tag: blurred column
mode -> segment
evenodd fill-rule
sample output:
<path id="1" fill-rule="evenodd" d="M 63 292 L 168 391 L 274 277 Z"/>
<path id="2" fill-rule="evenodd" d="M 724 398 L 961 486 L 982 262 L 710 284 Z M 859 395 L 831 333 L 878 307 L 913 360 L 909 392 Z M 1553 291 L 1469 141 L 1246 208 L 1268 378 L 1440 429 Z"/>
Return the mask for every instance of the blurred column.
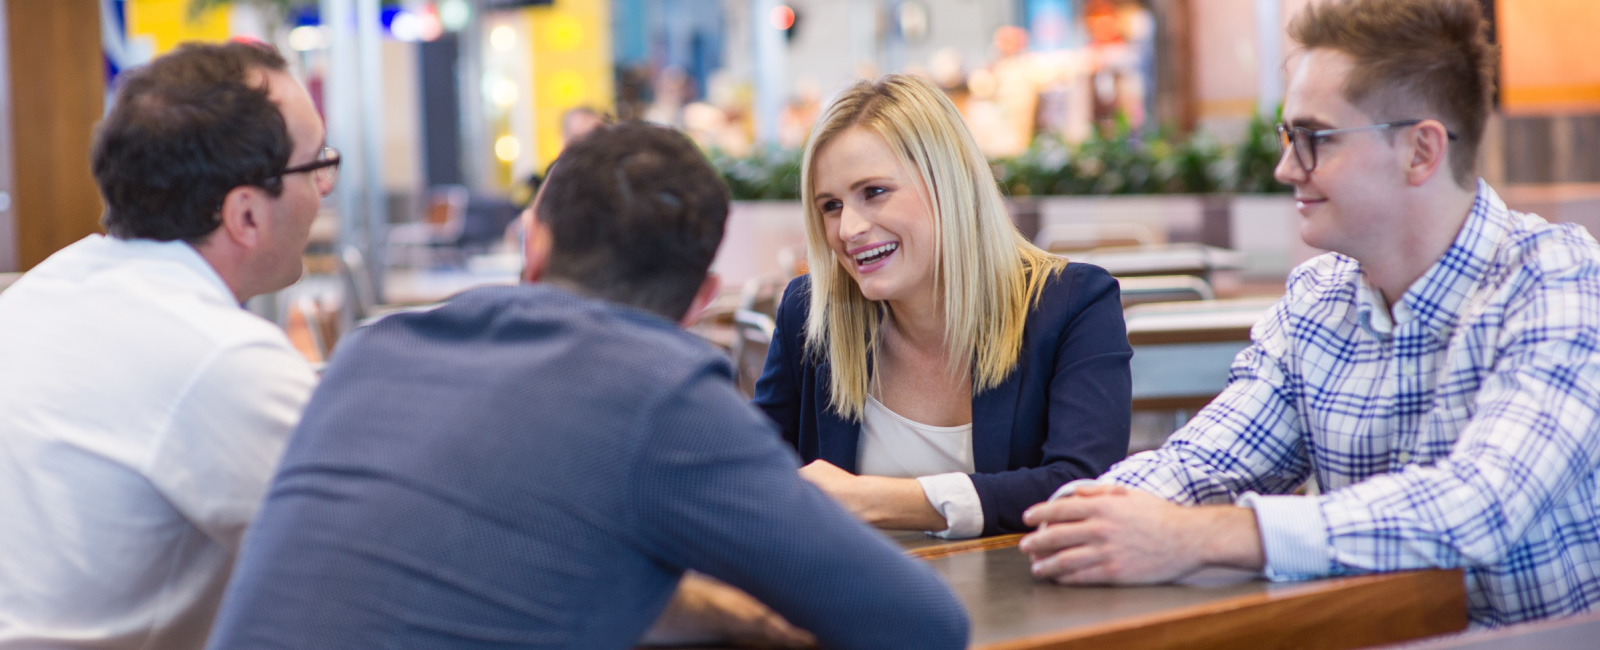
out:
<path id="1" fill-rule="evenodd" d="M 372 282 L 373 298 L 381 302 L 383 287 L 388 220 L 383 173 L 383 134 L 382 125 L 383 107 L 381 34 L 382 24 L 380 0 L 357 0 L 357 31 L 360 109 L 361 141 L 364 163 L 362 167 L 363 211 L 365 218 L 364 237 L 354 243 L 363 251 L 368 275 Z"/>
<path id="2" fill-rule="evenodd" d="M 787 98 L 788 87 L 785 43 L 783 33 L 771 23 L 773 11 L 782 4 L 777 0 L 751 0 L 752 39 L 755 51 L 756 119 L 756 141 L 762 144 L 773 144 L 777 142 L 779 118 Z"/>
<path id="3" fill-rule="evenodd" d="M 459 120 L 461 171 L 467 186 L 474 189 L 485 189 L 493 186 L 494 160 L 485 120 L 486 108 L 482 90 L 484 35 L 482 11 L 474 11 L 469 22 L 459 33 L 456 83 L 459 100 Z"/>
<path id="4" fill-rule="evenodd" d="M 1282 15 L 1282 0 L 1254 0 L 1257 79 L 1257 114 L 1270 119 L 1275 117 L 1278 105 L 1282 102 L 1284 92 L 1283 49 L 1284 29 Z"/>
<path id="5" fill-rule="evenodd" d="M 340 226 L 339 250 L 352 245 L 362 251 L 370 274 L 376 285 L 381 275 L 382 238 L 387 226 L 381 177 L 381 65 L 378 30 L 381 25 L 379 0 L 321 0 L 321 12 L 328 37 L 328 70 L 324 93 L 324 105 L 329 145 L 339 149 L 343 157 L 339 185 L 329 199 L 337 210 Z"/>

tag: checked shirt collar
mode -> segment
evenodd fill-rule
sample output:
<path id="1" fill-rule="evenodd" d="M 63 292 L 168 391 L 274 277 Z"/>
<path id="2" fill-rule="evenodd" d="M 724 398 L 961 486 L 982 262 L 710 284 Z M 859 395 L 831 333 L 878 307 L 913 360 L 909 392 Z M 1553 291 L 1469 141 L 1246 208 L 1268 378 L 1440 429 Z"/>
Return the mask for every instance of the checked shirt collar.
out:
<path id="1" fill-rule="evenodd" d="M 1419 320 L 1424 331 L 1433 333 L 1440 341 L 1449 339 L 1465 301 L 1489 270 L 1499 243 L 1508 231 L 1509 213 L 1504 203 L 1488 185 L 1480 179 L 1476 197 L 1463 226 L 1449 249 L 1403 294 L 1393 310 L 1393 321 L 1379 293 L 1368 282 L 1365 274 L 1358 275 L 1357 300 L 1357 320 L 1367 333 L 1383 342 L 1392 340 L 1395 330 Z"/>

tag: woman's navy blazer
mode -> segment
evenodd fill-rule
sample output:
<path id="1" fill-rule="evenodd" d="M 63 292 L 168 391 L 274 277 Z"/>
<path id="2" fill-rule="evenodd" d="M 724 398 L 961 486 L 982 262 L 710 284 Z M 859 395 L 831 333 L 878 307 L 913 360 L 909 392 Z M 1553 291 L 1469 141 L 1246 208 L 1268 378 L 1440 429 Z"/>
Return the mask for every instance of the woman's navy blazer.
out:
<path id="1" fill-rule="evenodd" d="M 1131 392 L 1130 356 L 1117 281 L 1098 266 L 1072 262 L 1046 282 L 1038 301 L 1028 312 L 1018 364 L 1000 385 L 972 397 L 974 472 L 971 477 L 983 507 L 984 535 L 1026 531 L 1021 515 L 1026 508 L 1045 499 L 1059 486 L 1074 479 L 1097 477 L 1128 451 Z M 845 420 L 829 408 L 829 363 L 805 352 L 805 324 L 809 308 L 810 278 L 802 275 L 789 284 L 778 310 L 776 331 L 752 402 L 764 410 L 806 463 L 819 458 L 856 473 L 860 422 Z"/>

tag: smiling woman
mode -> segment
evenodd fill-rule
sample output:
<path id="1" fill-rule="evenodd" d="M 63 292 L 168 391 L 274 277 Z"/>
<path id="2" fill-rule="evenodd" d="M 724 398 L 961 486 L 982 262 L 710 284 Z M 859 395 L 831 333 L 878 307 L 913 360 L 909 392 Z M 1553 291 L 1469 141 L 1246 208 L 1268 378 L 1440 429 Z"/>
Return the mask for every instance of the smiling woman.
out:
<path id="1" fill-rule="evenodd" d="M 917 78 L 894 75 L 859 84 L 841 94 L 817 122 L 801 165 L 810 273 L 792 283 L 779 310 L 777 332 L 754 397 L 808 464 L 801 473 L 869 522 L 885 528 L 920 529 L 958 538 L 1024 530 L 1020 512 L 1068 480 L 1095 476 L 1126 453 L 1130 394 L 1128 347 L 1116 281 L 1098 267 L 1068 262 L 1034 247 L 1013 227 L 987 164 L 954 107 L 936 87 Z"/>

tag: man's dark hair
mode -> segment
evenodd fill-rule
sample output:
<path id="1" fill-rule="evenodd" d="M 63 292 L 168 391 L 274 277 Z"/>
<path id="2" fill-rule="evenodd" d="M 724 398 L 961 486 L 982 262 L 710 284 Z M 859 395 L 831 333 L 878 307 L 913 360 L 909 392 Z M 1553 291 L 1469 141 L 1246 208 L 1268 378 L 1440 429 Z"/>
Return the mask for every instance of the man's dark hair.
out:
<path id="1" fill-rule="evenodd" d="M 252 73 L 284 72 L 286 63 L 273 47 L 258 43 L 231 42 L 226 44 L 188 44 L 122 76 L 110 111 L 97 127 L 92 152 L 92 169 L 106 206 L 101 224 L 117 238 L 200 243 L 221 224 L 217 215 L 229 190 L 242 185 L 259 186 L 275 197 L 282 191 L 282 178 L 271 176 L 287 166 L 293 145 L 279 106 L 270 98 L 266 79 L 251 80 Z"/>
<path id="2" fill-rule="evenodd" d="M 551 230 L 553 241 L 546 276 L 580 287 L 593 296 L 647 310 L 675 321 L 683 317 L 703 281 L 722 238 L 729 205 L 728 189 L 695 145 L 686 136 L 666 128 L 635 122 L 603 126 L 566 148 L 551 169 L 538 204 L 537 219 Z"/>
<path id="3" fill-rule="evenodd" d="M 1470 189 L 1475 182 L 1476 159 L 1490 111 L 1498 49 L 1489 42 L 1480 4 L 1474 0 L 1350 0 L 1341 2 L 1312 3 L 1288 26 L 1291 37 L 1306 49 L 1327 48 L 1343 52 L 1355 61 L 1343 91 L 1345 99 L 1378 121 L 1434 118 L 1460 138 L 1451 145 L 1450 169 L 1459 186 Z"/>

